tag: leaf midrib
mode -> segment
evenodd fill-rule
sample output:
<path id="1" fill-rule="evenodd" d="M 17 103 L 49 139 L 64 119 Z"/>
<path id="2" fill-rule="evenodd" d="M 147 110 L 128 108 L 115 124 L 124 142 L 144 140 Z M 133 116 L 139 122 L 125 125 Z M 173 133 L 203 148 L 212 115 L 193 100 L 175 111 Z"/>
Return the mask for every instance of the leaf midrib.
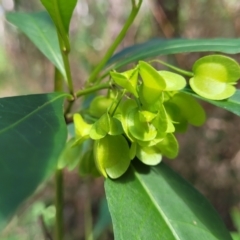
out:
<path id="1" fill-rule="evenodd" d="M 173 235 L 176 239 L 177 240 L 181 240 L 178 235 L 177 233 L 172 227 L 166 215 L 159 207 L 157 203 L 148 190 L 146 186 L 143 182 L 140 177 L 134 169 L 133 171 L 136 177 L 139 181 L 139 182 L 149 197 L 155 207 L 162 217 L 165 221 L 166 224 L 169 228 Z"/>
<path id="2" fill-rule="evenodd" d="M 19 124 L 23 122 L 25 120 L 30 117 L 34 114 L 41 110 L 45 107 L 58 99 L 63 97 L 64 96 L 68 96 L 68 94 L 64 93 L 56 97 L 45 103 L 25 116 L 14 123 L 10 125 L 2 130 L 0 130 L 0 134 L 2 134 L 10 129 L 14 128 L 15 127 Z"/>

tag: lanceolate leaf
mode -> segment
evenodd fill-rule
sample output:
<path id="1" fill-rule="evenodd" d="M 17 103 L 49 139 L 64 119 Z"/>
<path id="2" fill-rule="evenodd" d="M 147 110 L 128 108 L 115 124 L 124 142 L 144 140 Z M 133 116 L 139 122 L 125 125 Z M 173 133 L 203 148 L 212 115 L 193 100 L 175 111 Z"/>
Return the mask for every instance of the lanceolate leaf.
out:
<path id="1" fill-rule="evenodd" d="M 134 62 L 148 58 L 163 55 L 174 54 L 186 52 L 205 52 L 209 51 L 213 52 L 219 52 L 231 54 L 235 54 L 240 52 L 240 43 L 238 39 L 177 39 L 173 39 L 169 40 L 163 39 L 154 39 L 144 43 L 128 47 L 113 56 L 110 60 L 107 65 L 108 66 L 115 64 L 114 68 L 116 69 L 129 63 Z"/>
<path id="2" fill-rule="evenodd" d="M 220 218 L 218 214 L 206 199 L 195 189 L 188 183 L 163 163 L 155 167 L 148 168 L 140 164 L 132 165 L 125 175 L 116 180 L 106 179 L 105 186 L 107 198 L 112 219 L 115 236 L 114 240 L 121 240 L 132 239 L 130 240 L 145 239 L 178 240 L 186 240 L 188 239 L 201 240 L 205 239 L 210 240 L 230 240 L 232 239 Z"/>
<path id="3" fill-rule="evenodd" d="M 200 96 L 194 93 L 191 89 L 187 88 L 181 90 L 186 93 L 202 100 L 210 103 L 218 107 L 222 108 L 231 112 L 239 116 L 240 116 L 240 91 L 238 88 L 236 91 L 234 95 L 228 99 L 224 100 L 218 100 L 220 101 L 207 99 Z"/>
<path id="4" fill-rule="evenodd" d="M 8 21 L 20 29 L 23 33 L 27 35 L 28 37 L 45 56 L 57 67 L 64 77 L 66 76 L 62 58 L 61 53 L 59 46 L 58 39 L 55 27 L 48 13 L 47 12 L 29 13 L 17 13 L 7 13 L 6 17 Z"/>
<path id="5" fill-rule="evenodd" d="M 45 7 L 51 16 L 57 28 L 61 29 L 63 27 L 65 31 L 66 34 L 68 34 L 70 21 L 71 19 L 72 14 L 77 2 L 77 0 L 41 0 L 42 3 Z"/>
<path id="6" fill-rule="evenodd" d="M 39 184 L 55 170 L 57 163 L 58 157 L 64 146 L 67 135 L 67 130 L 63 114 L 63 101 L 67 94 L 59 93 L 54 93 L 50 94 L 41 94 L 24 96 L 1 98 L 0 103 L 0 168 L 0 230 L 6 223 L 23 201 L 32 194 Z"/>

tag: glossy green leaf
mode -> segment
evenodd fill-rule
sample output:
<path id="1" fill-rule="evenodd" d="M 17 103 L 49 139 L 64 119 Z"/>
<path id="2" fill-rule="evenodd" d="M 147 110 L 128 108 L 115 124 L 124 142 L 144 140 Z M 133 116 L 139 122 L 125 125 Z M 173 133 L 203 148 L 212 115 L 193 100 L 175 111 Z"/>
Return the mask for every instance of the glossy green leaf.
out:
<path id="1" fill-rule="evenodd" d="M 232 239 L 218 214 L 203 196 L 187 182 L 163 163 L 155 167 L 148 167 L 137 161 L 130 167 L 126 174 L 116 180 L 106 179 L 105 184 L 106 195 L 113 223 L 114 235 L 114 240 L 124 240 L 128 239 L 135 240 L 144 239 L 177 240 L 232 240 Z"/>
<path id="2" fill-rule="evenodd" d="M 190 52 L 219 52 L 231 54 L 235 54 L 240 53 L 240 44 L 238 39 L 169 39 L 154 39 L 144 43 L 131 46 L 126 48 L 122 50 L 111 58 L 108 63 L 107 66 L 115 64 L 114 69 L 127 65 L 129 63 L 135 62 L 139 60 L 143 60 L 152 57 L 156 57 L 156 56 L 172 54 Z"/>
<path id="3" fill-rule="evenodd" d="M 65 120 L 63 116 L 63 99 L 68 95 L 61 93 L 54 93 L 50 94 L 42 94 L 2 98 L 0 100 L 0 150 L 1 154 L 0 159 L 0 224 L 1 229 L 23 201 L 30 196 L 42 181 L 52 173 L 56 169 L 59 156 L 65 144 L 67 135 L 67 130 Z"/>
<path id="4" fill-rule="evenodd" d="M 20 13 L 17 12 L 13 13 L 6 13 L 6 17 L 8 21 L 20 29 L 23 33 L 27 35 L 28 37 L 45 56 L 57 67 L 64 77 L 66 76 L 65 70 L 58 41 L 58 39 L 55 27 L 48 13 L 47 12 L 29 13 Z"/>
<path id="5" fill-rule="evenodd" d="M 61 33 L 62 28 L 64 29 L 66 34 L 68 34 L 69 30 L 70 20 L 71 20 L 72 14 L 77 2 L 77 0 L 67 0 L 69 1 L 63 0 L 41 0 L 42 3 L 45 7 L 51 16 L 57 28 L 59 28 Z"/>
<path id="6" fill-rule="evenodd" d="M 158 71 L 158 72 L 165 81 L 166 85 L 165 91 L 175 91 L 183 89 L 186 85 L 186 81 L 185 78 L 178 74 L 171 72 L 161 70 L 163 71 Z"/>
<path id="7" fill-rule="evenodd" d="M 217 55 L 210 55 L 199 59 L 195 63 L 193 67 L 194 77 L 190 79 L 190 85 L 193 90 L 198 94 L 203 97 L 215 100 L 220 100 L 225 99 L 230 97 L 236 92 L 236 88 L 230 84 L 234 84 L 240 77 L 240 68 L 238 63 L 233 59 L 225 56 Z"/>
<path id="8" fill-rule="evenodd" d="M 130 156 L 129 147 L 126 139 L 121 135 L 113 136 L 108 135 L 103 138 L 99 140 L 94 143 L 94 154 L 96 165 L 98 169 L 102 174 L 103 176 L 107 177 L 107 175 L 111 177 L 112 178 L 117 178 L 124 174 L 129 166 L 130 162 Z"/>
<path id="9" fill-rule="evenodd" d="M 138 146 L 137 149 L 136 155 L 138 159 L 142 162 L 147 165 L 156 165 L 160 163 L 162 159 L 162 156 L 160 150 L 154 146 L 150 147 L 142 147 Z"/>
<path id="10" fill-rule="evenodd" d="M 185 93 L 195 97 L 204 101 L 207 102 L 211 103 L 211 104 L 224 109 L 233 113 L 239 116 L 240 116 L 240 90 L 238 89 L 233 96 L 228 99 L 219 101 L 216 101 L 204 98 L 194 93 L 191 89 L 187 88 L 183 89 L 182 91 Z"/>

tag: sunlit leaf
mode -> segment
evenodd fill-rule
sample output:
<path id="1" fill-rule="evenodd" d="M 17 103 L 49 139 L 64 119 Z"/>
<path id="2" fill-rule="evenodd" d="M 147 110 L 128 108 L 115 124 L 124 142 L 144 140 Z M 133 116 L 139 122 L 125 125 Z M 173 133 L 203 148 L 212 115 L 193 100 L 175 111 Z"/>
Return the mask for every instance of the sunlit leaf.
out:
<path id="1" fill-rule="evenodd" d="M 137 161 L 130 167 L 126 174 L 116 180 L 106 179 L 105 183 L 105 187 L 108 204 L 113 223 L 114 235 L 114 240 L 124 240 L 128 239 L 135 240 L 143 239 L 170 240 L 231 240 L 231 237 L 223 222 L 220 218 L 218 214 L 206 199 L 195 189 L 187 182 L 163 163 L 161 163 L 157 166 L 153 167 L 148 167 Z"/>
<path id="2" fill-rule="evenodd" d="M 12 13 L 6 13 L 6 17 L 9 22 L 13 24 L 20 29 L 23 33 L 27 35 L 28 37 L 45 56 L 57 67 L 64 77 L 66 76 L 65 70 L 58 41 L 57 33 L 52 21 L 47 12 L 31 13 L 25 13 L 16 12 Z"/>

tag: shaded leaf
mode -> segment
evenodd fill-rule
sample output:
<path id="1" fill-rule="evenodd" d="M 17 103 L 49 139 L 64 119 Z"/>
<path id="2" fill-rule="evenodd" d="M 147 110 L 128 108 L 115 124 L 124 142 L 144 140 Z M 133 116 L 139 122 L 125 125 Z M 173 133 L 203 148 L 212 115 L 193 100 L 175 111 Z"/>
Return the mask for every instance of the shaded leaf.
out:
<path id="1" fill-rule="evenodd" d="M 240 116 L 240 91 L 238 88 L 236 91 L 234 95 L 228 99 L 224 100 L 212 100 L 204 98 L 194 93 L 191 89 L 187 88 L 186 88 L 182 90 L 183 92 L 195 97 L 204 101 L 212 104 L 218 107 L 222 108 L 231 112 L 237 115 L 238 116 Z"/>
<path id="2" fill-rule="evenodd" d="M 97 221 L 93 229 L 93 233 L 94 239 L 98 239 L 107 227 L 111 225 L 112 221 L 111 222 L 111 217 L 109 211 L 106 198 L 105 197 L 101 199 L 100 203 L 99 212 L 98 216 Z"/>
<path id="3" fill-rule="evenodd" d="M 122 50 L 118 53 L 113 56 L 109 61 L 107 65 L 108 66 L 115 64 L 114 68 L 116 69 L 129 63 L 134 62 L 148 58 L 164 55 L 180 53 L 189 52 L 213 52 L 211 51 L 226 53 L 231 54 L 235 54 L 240 52 L 240 44 L 238 39 L 172 39 L 168 40 L 164 39 L 154 39 L 144 43 L 131 46 L 126 48 Z"/>
<path id="4" fill-rule="evenodd" d="M 28 37 L 45 56 L 55 65 L 65 78 L 66 75 L 64 67 L 60 49 L 57 35 L 55 27 L 48 13 L 47 12 L 29 13 L 22 13 L 17 12 L 13 13 L 6 13 L 6 17 L 8 21 L 20 29 L 23 33 L 27 35 Z"/>
<path id="5" fill-rule="evenodd" d="M 0 153 L 1 151 L 0 161 L 0 229 L 3 227 L 19 206 L 26 198 L 30 196 L 42 181 L 47 177 L 56 169 L 58 158 L 65 144 L 67 135 L 67 130 L 63 114 L 63 100 L 66 94 L 60 93 L 54 93 L 50 94 L 41 94 L 24 96 L 0 98 Z"/>
<path id="6" fill-rule="evenodd" d="M 114 233 L 115 235 L 114 240 L 156 239 L 167 240 L 184 240 L 188 239 L 201 240 L 205 239 L 210 240 L 230 240 L 232 239 L 218 214 L 210 204 L 201 194 L 182 178 L 163 163 L 155 167 L 148 167 L 136 161 L 123 176 L 116 180 L 106 179 L 105 184 L 106 195 L 113 223 Z"/>

